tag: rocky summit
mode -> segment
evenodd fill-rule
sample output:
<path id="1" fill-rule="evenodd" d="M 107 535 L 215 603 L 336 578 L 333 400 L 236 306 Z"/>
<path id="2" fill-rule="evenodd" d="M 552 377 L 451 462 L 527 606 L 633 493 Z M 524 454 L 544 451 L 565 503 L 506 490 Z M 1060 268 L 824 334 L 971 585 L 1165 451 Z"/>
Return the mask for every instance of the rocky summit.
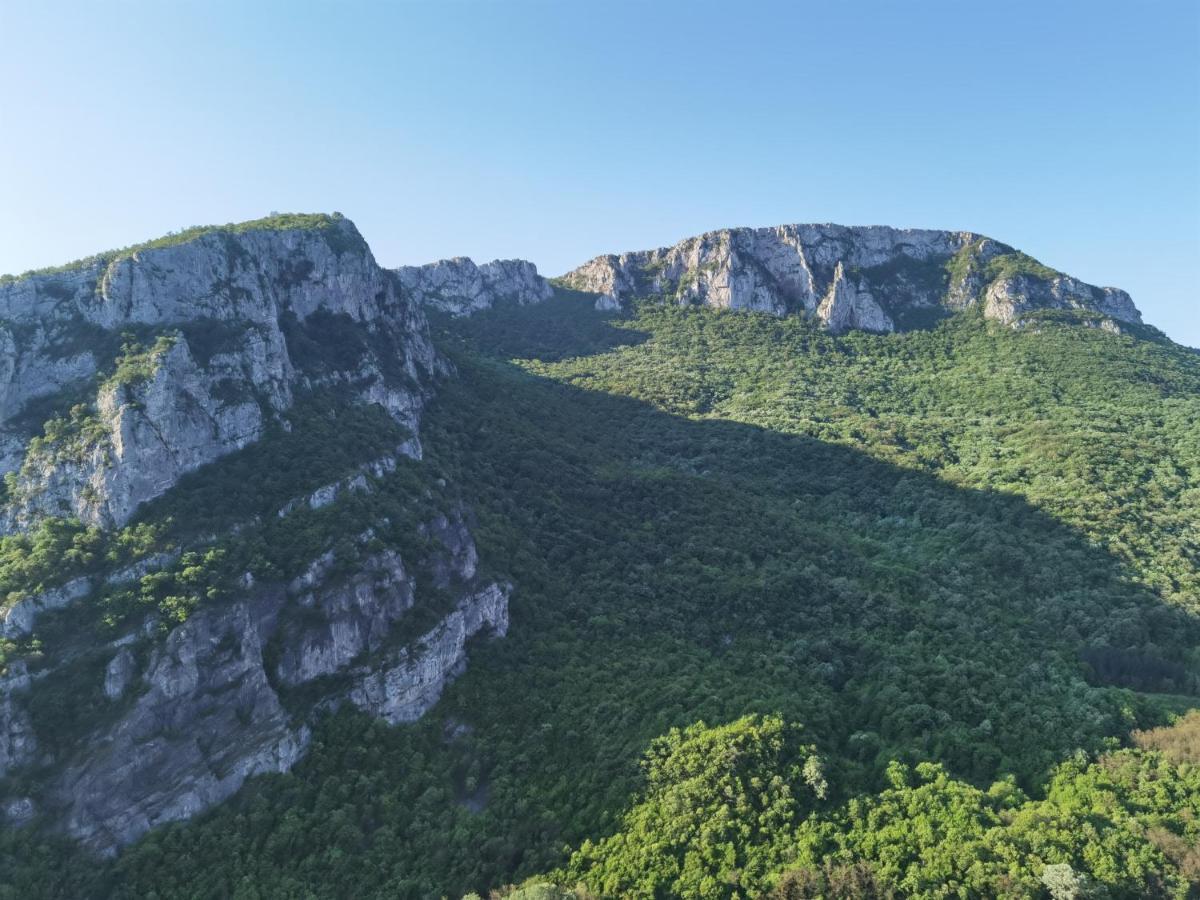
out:
<path id="1" fill-rule="evenodd" d="M 568 287 L 597 293 L 600 308 L 618 308 L 637 298 L 656 297 L 668 302 L 783 315 L 797 313 L 814 317 L 831 331 L 863 330 L 884 333 L 919 326 L 958 310 L 979 304 L 987 317 L 1008 324 L 1020 324 L 1031 311 L 1068 310 L 1091 315 L 1111 328 L 1140 321 L 1139 313 L 1124 290 L 1091 286 L 1047 267 L 1008 246 L 970 232 L 802 224 L 763 228 L 722 229 L 681 241 L 672 247 L 599 256 L 562 277 Z"/>

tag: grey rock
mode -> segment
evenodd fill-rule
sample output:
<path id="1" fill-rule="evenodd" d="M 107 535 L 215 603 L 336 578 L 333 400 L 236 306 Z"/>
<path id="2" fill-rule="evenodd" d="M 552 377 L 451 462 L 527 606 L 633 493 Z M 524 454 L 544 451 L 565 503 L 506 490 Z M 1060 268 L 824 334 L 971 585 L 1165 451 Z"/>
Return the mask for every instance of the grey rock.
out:
<path id="1" fill-rule="evenodd" d="M 327 228 L 271 229 L 205 234 L 178 245 L 145 250 L 109 261 L 96 261 L 62 273 L 28 276 L 0 285 L 0 453 L 5 470 L 18 472 L 13 498 L 0 513 L 0 528 L 12 533 L 47 515 L 74 516 L 89 524 L 116 526 L 126 523 L 140 504 L 162 494 L 186 473 L 259 439 L 267 424 L 289 408 L 298 385 L 351 384 L 365 401 L 379 403 L 415 436 L 433 376 L 447 369 L 432 348 L 422 310 L 400 297 L 393 277 L 378 267 L 351 222 L 335 219 Z M 9 422 L 29 401 L 99 377 L 102 363 L 90 350 L 76 352 L 74 348 L 140 325 L 174 337 L 173 345 L 154 356 L 149 376 L 105 382 L 92 401 L 97 424 L 85 443 L 18 452 L 25 442 Z M 319 312 L 346 317 L 367 332 L 384 336 L 390 345 L 388 367 L 370 351 L 346 371 L 306 373 L 304 360 L 294 360 L 286 338 L 288 322 L 303 322 Z M 385 377 L 397 361 L 404 378 Z M 407 452 L 420 453 L 417 442 Z"/>
<path id="2" fill-rule="evenodd" d="M 95 849 L 109 853 L 159 824 L 186 818 L 231 795 L 254 773 L 287 771 L 301 755 L 309 737 L 306 727 L 293 727 L 268 680 L 262 664 L 263 643 L 273 627 L 281 591 L 228 606 L 204 610 L 173 630 L 152 657 L 141 680 L 143 690 L 131 709 L 101 735 L 104 752 L 92 752 L 61 774 L 53 793 L 67 832 Z"/>
<path id="3" fill-rule="evenodd" d="M 90 594 L 93 588 L 92 579 L 85 577 L 80 577 L 67 582 L 62 585 L 20 600 L 0 613 L 0 637 L 11 639 L 23 637 L 32 633 L 38 617 L 41 613 L 62 609 Z"/>
<path id="4" fill-rule="evenodd" d="M 18 661 L 9 664 L 7 671 L 0 675 L 0 778 L 34 760 L 38 745 L 28 712 L 20 699 L 29 691 L 31 680 L 24 662 Z"/>
<path id="5" fill-rule="evenodd" d="M 119 699 L 124 695 L 136 672 L 136 662 L 133 654 L 128 646 L 123 646 L 113 658 L 106 667 L 103 691 L 106 697 L 111 700 Z"/>
<path id="6" fill-rule="evenodd" d="M 460 516 L 439 518 L 430 532 L 441 548 L 441 568 L 455 572 L 461 598 L 441 622 L 411 645 L 388 642 L 394 627 L 414 605 L 415 582 L 397 553 L 385 549 L 359 562 L 349 574 L 341 575 L 333 552 L 323 553 L 285 587 L 247 583 L 245 598 L 227 605 L 203 608 L 170 632 L 139 675 L 132 648 L 122 645 L 105 670 L 104 694 L 112 701 L 132 697 L 113 720 L 84 741 L 89 750 L 68 764 L 51 787 L 49 812 L 65 831 L 100 853 L 111 854 L 159 824 L 188 818 L 234 794 L 250 776 L 289 770 L 304 754 L 310 737 L 309 724 L 286 713 L 278 693 L 334 674 L 345 677 L 325 682 L 314 710 L 348 701 L 391 722 L 414 720 L 434 704 L 449 681 L 464 668 L 467 639 L 483 631 L 503 636 L 508 626 L 508 586 L 474 583 L 476 551 Z M 0 733 L 12 743 L 0 763 L 13 769 L 30 761 L 37 747 L 16 694 L 28 687 L 28 675 L 0 693 Z M 269 643 L 279 649 L 275 657 L 265 651 Z"/>
<path id="7" fill-rule="evenodd" d="M 954 311 L 982 302 L 985 316 L 1010 325 L 1032 310 L 1051 308 L 1097 311 L 1117 321 L 1140 322 L 1140 315 L 1126 293 L 1113 288 L 1095 288 L 1057 272 L 1049 279 L 1033 273 L 987 276 L 987 262 L 1016 252 L 1010 247 L 969 232 L 801 224 L 756 229 L 742 228 L 721 230 L 686 239 L 672 247 L 597 257 L 563 277 L 566 286 L 597 294 L 597 309 L 616 309 L 639 297 L 724 309 L 813 316 L 831 331 L 861 330 L 889 332 L 903 326 L 903 317 L 924 311 Z"/>
<path id="8" fill-rule="evenodd" d="M 402 267 L 394 270 L 403 294 L 418 304 L 457 316 L 467 315 L 502 303 L 527 304 L 545 301 L 553 296 L 553 287 L 537 273 L 535 265 L 525 260 L 498 260 L 478 266 L 465 256 L 419 266 Z"/>
<path id="9" fill-rule="evenodd" d="M 138 580 L 147 574 L 163 569 L 175 563 L 180 558 L 181 550 L 176 549 L 152 554 L 109 575 L 105 579 L 105 583 L 109 585 L 118 585 L 131 583 Z"/>
<path id="10" fill-rule="evenodd" d="M 508 626 L 508 603 L 510 587 L 493 584 L 461 600 L 455 609 L 443 622 L 420 638 L 417 652 L 403 650 L 392 664 L 356 671 L 356 683 L 349 693 L 350 700 L 358 707 L 393 724 L 415 721 L 436 703 L 446 686 L 465 666 L 466 640 L 485 630 L 497 636 L 505 636 Z"/>
<path id="11" fill-rule="evenodd" d="M 987 288 L 984 300 L 986 316 L 1006 324 L 1018 323 L 1024 313 L 1039 309 L 1083 310 L 1100 313 L 1112 319 L 1127 322 L 1141 322 L 1141 317 L 1128 294 L 1115 288 L 1097 288 L 1065 275 L 1060 275 L 1048 280 L 1025 275 L 1019 275 L 996 281 Z"/>
<path id="12" fill-rule="evenodd" d="M 315 585 L 296 598 L 299 605 L 318 611 L 320 616 L 304 620 L 304 624 L 285 626 L 282 655 L 276 669 L 278 680 L 284 684 L 294 686 L 341 670 L 362 653 L 378 650 L 394 624 L 399 621 L 414 604 L 414 585 L 398 554 L 392 551 L 384 551 L 365 561 L 351 577 L 339 583 Z"/>
<path id="13" fill-rule="evenodd" d="M 833 282 L 828 292 L 816 310 L 816 315 L 831 332 L 838 333 L 853 329 L 881 332 L 892 332 L 895 328 L 893 321 L 878 305 L 863 281 L 857 287 L 845 274 L 843 264 L 839 261 L 836 266 Z"/>
<path id="14" fill-rule="evenodd" d="M 26 825 L 35 817 L 37 810 L 31 797 L 19 797 L 6 801 L 3 805 L 3 817 L 10 826 L 19 827 Z"/>

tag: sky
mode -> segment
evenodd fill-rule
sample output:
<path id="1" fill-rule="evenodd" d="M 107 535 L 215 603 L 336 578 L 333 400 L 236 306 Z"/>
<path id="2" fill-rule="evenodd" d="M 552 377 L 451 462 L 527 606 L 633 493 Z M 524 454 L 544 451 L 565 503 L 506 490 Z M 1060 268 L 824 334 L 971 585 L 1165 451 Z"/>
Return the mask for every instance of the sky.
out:
<path id="1" fill-rule="evenodd" d="M 417 264 L 451 256 L 532 259 L 544 274 L 558 275 L 600 253 L 663 246 L 716 227 L 811 222 L 961 229 L 984 233 L 1086 281 L 1128 289 L 1147 320 L 1181 342 L 1200 347 L 1200 7 L 1196 2 L 793 2 L 498 0 L 408 2 L 0 0 L 0 273 L 51 265 L 194 225 L 254 219 L 274 211 L 340 211 L 354 220 L 383 265 Z"/>

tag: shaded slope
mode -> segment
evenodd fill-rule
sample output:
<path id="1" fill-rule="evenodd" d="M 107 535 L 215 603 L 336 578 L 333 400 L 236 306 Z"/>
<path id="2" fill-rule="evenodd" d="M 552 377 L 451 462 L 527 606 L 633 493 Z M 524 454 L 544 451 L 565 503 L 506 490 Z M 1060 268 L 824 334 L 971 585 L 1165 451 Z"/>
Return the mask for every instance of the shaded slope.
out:
<path id="1" fill-rule="evenodd" d="M 1110 343 L 1077 350 L 1083 375 L 1127 353 L 1143 362 L 1089 387 L 1054 353 L 1077 334 L 943 331 L 920 336 L 921 345 L 844 342 L 776 320 L 699 314 L 680 322 L 644 316 L 631 324 L 653 340 L 586 359 L 522 368 L 460 351 L 461 380 L 436 399 L 426 425 L 429 457 L 476 502 L 484 566 L 518 584 L 508 641 L 482 648 L 432 721 L 389 733 L 355 719 L 340 719 L 318 732 L 319 749 L 293 775 L 266 781 L 204 821 L 157 835 L 124 858 L 119 877 L 127 894 L 184 895 L 201 882 L 220 892 L 247 878 L 266 894 L 308 887 L 368 896 L 417 896 L 481 887 L 556 865 L 566 844 L 610 833 L 640 781 L 635 760 L 652 737 L 694 721 L 729 722 L 748 712 L 778 712 L 798 722 L 829 763 L 830 803 L 879 786 L 889 758 L 940 760 L 957 776 L 983 784 L 1006 772 L 1034 791 L 1053 764 L 1078 747 L 1092 748 L 1154 714 L 1153 703 L 1112 685 L 1082 657 L 1098 647 L 1130 654 L 1131 664 L 1108 673 L 1145 690 L 1194 690 L 1197 620 L 1153 589 L 1154 543 L 1104 549 L 1071 523 L 1090 500 L 1041 511 L 1011 492 L 953 485 L 947 475 L 966 450 L 898 433 L 902 411 L 913 429 L 935 409 L 981 443 L 1020 450 L 998 418 L 1005 396 L 1018 419 L 1036 398 L 1079 416 L 1059 419 L 1078 448 L 1091 445 L 1089 426 L 1120 427 L 1092 394 L 1130 415 L 1154 392 L 1183 483 L 1173 495 L 1148 492 L 1147 522 L 1190 493 L 1189 421 L 1194 365 L 1157 345 Z M 971 357 L 962 373 L 1026 355 L 1045 370 L 999 369 L 974 392 L 922 391 L 898 375 L 924 354 Z M 787 348 L 804 344 L 806 359 L 830 358 L 827 383 L 804 372 Z M 772 427 L 682 415 L 757 414 L 770 410 Z M 1112 489 L 1103 466 L 1082 479 L 1101 500 Z M 478 814 L 458 800 L 478 796 L 482 784 L 488 801 Z M 595 341 L 600 318 L 575 331 Z M 765 358 L 774 352 L 790 363 L 774 370 Z M 1033 485 L 1030 473 L 1013 473 L 1013 484 Z M 653 405 L 607 392 L 653 397 Z"/>

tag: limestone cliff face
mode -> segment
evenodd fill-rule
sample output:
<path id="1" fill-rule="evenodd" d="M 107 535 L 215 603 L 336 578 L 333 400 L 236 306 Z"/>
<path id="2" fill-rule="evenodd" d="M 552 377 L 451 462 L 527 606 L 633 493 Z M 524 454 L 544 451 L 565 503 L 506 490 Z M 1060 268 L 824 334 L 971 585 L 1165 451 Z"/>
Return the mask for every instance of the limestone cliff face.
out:
<path id="1" fill-rule="evenodd" d="M 0 781 L 0 817 L 17 826 L 36 819 L 108 854 L 160 824 L 190 817 L 233 794 L 254 774 L 288 771 L 306 752 L 313 720 L 344 703 L 391 722 L 413 721 L 427 711 L 464 666 L 471 637 L 507 632 L 509 585 L 480 578 L 465 508 L 456 501 L 417 527 L 402 559 L 396 522 L 383 515 L 361 534 L 326 517 L 320 539 L 326 548 L 302 569 L 268 583 L 234 570 L 221 594 L 168 621 L 154 606 L 140 607 L 111 630 L 70 623 L 75 613 L 120 589 L 170 574 L 188 552 L 236 541 L 244 522 L 225 534 L 191 534 L 186 545 L 158 544 L 117 571 L 94 564 L 86 575 L 0 596 L 0 633 L 10 657 L 0 661 Z M 399 445 L 301 496 L 283 498 L 268 519 L 292 521 L 387 488 L 401 464 L 421 466 L 420 414 L 439 377 L 452 372 L 433 350 L 423 310 L 395 275 L 379 268 L 352 223 L 336 217 L 292 217 L 193 233 L 50 272 L 0 280 L 0 470 L 8 474 L 0 508 L 0 530 L 19 534 L 50 515 L 78 519 L 110 533 L 189 473 L 292 425 L 288 411 L 313 389 L 337 387 L 337 402 L 380 404 L 403 428 Z M 484 305 L 502 296 L 524 303 L 550 290 L 530 265 L 498 263 L 468 271 L 441 283 Z M 90 698 L 85 721 L 47 726 L 37 715 L 41 685 L 60 683 Z M 56 619 L 53 641 L 43 646 L 45 618 Z"/>
<path id="2" fill-rule="evenodd" d="M 1097 288 L 1048 269 L 1006 246 L 973 233 L 832 225 L 788 225 L 771 228 L 719 230 L 685 240 L 673 247 L 597 257 L 563 277 L 569 287 L 599 294 L 598 308 L 616 308 L 636 298 L 662 298 L 670 302 L 784 315 L 794 313 L 811 315 L 834 333 L 853 329 L 886 332 L 921 324 L 933 316 L 981 303 L 985 316 L 1012 325 L 1023 315 L 1041 309 L 1083 310 L 1122 322 L 1140 322 L 1140 315 L 1127 294 L 1112 288 Z"/>
<path id="3" fill-rule="evenodd" d="M 337 573 L 335 554 L 325 553 L 288 585 L 248 585 L 243 600 L 202 610 L 170 632 L 141 665 L 125 640 L 116 641 L 103 675 L 105 694 L 118 714 L 85 743 L 92 749 L 77 758 L 55 761 L 53 748 L 41 749 L 41 762 L 63 764 L 39 810 L 57 819 L 67 832 L 100 852 L 111 853 L 161 823 L 187 818 L 232 795 L 251 775 L 288 770 L 305 754 L 311 715 L 346 702 L 393 723 L 417 719 L 435 704 L 446 684 L 464 669 L 469 638 L 481 633 L 501 636 L 507 631 L 509 585 L 477 581 L 473 566 L 454 561 L 461 546 L 475 547 L 461 518 L 445 519 L 453 540 L 436 551 L 452 576 L 456 603 L 436 626 L 414 638 L 396 640 L 396 631 L 414 604 L 415 580 L 398 553 L 387 549 L 358 562 L 349 573 Z M 25 762 L 39 753 L 23 720 L 6 721 L 21 710 L 8 711 L 0 693 L 0 726 L 6 726 L 8 740 L 0 748 L 12 761 Z M 316 704 L 299 713 L 284 706 L 289 692 L 308 684 L 318 684 Z"/>
<path id="4" fill-rule="evenodd" d="M 401 299 L 391 276 L 379 267 L 351 222 L 333 217 L 314 227 L 215 231 L 177 244 L 96 260 L 59 273 L 34 275 L 0 284 L 0 449 L 0 463 L 17 477 L 0 523 L 7 532 L 24 527 L 41 515 L 66 515 L 99 525 L 123 525 L 140 504 L 163 493 L 184 474 L 259 439 L 268 420 L 290 407 L 296 387 L 325 383 L 353 383 L 364 398 L 382 404 L 415 434 L 420 410 L 439 367 L 420 308 Z M 290 337 L 307 325 L 329 321 L 352 323 L 386 350 L 368 349 L 341 368 L 318 367 L 299 357 Z M 22 439 L 35 435 L 39 423 L 20 422 L 20 413 L 29 403 L 74 395 L 86 408 L 60 430 L 66 433 L 27 448 Z M 130 336 L 142 336 L 142 344 L 131 350 Z"/>
<path id="5" fill-rule="evenodd" d="M 499 260 L 480 265 L 463 256 L 422 266 L 404 267 L 394 270 L 404 295 L 420 305 L 458 316 L 466 315 L 504 303 L 527 304 L 543 301 L 553 296 L 553 289 L 532 263 L 522 260 Z"/>

